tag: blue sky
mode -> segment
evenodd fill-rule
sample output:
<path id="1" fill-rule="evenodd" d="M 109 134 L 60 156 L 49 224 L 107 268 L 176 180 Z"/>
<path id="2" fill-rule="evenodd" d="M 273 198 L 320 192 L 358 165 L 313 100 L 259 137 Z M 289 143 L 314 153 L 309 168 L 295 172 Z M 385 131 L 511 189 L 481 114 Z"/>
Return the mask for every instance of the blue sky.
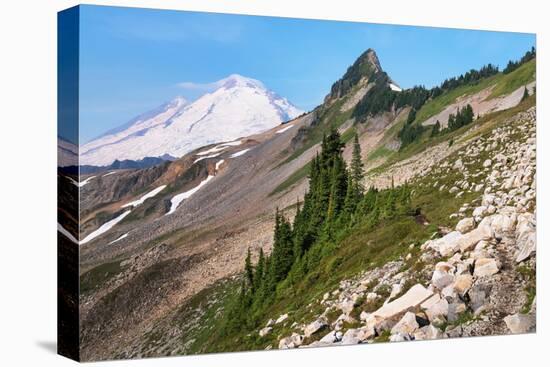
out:
<path id="1" fill-rule="evenodd" d="M 503 67 L 509 59 L 517 59 L 536 42 L 533 34 L 479 31 L 312 20 L 112 7 L 82 6 L 80 10 L 80 143 L 85 142 L 179 95 L 193 100 L 205 92 L 201 85 L 213 82 L 234 73 L 261 80 L 265 85 L 304 110 L 310 110 L 320 103 L 334 83 L 365 49 L 372 48 L 377 52 L 383 69 L 399 84 L 405 88 L 420 84 L 430 87 L 439 83 L 446 78 L 489 63 Z"/>

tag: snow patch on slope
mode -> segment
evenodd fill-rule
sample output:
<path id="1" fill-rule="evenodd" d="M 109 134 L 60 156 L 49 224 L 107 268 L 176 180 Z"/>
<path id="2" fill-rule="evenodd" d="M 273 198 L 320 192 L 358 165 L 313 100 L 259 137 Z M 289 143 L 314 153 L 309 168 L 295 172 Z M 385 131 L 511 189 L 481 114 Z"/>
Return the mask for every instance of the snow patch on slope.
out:
<path id="1" fill-rule="evenodd" d="M 183 200 L 187 199 L 190 197 L 199 190 L 211 180 L 215 176 L 209 175 L 205 180 L 201 181 L 201 183 L 194 188 L 187 191 L 174 196 L 171 200 L 171 207 L 169 211 L 164 215 L 169 215 L 175 212 L 176 210 Z"/>
<path id="2" fill-rule="evenodd" d="M 146 200 L 155 196 L 163 190 L 166 186 L 167 185 L 163 185 L 147 193 L 137 200 L 133 201 L 122 206 L 122 208 L 131 207 L 136 207 L 144 203 Z"/>
<path id="3" fill-rule="evenodd" d="M 91 233 L 87 236 L 81 241 L 80 240 L 80 244 L 84 244 L 107 232 L 108 231 L 117 224 L 121 221 L 128 215 L 131 213 L 131 210 L 128 210 L 123 213 L 117 217 L 105 223 L 96 230 Z"/>
<path id="4" fill-rule="evenodd" d="M 247 148 L 247 149 L 242 150 L 232 154 L 230 157 L 231 158 L 235 158 L 241 156 L 245 154 L 249 151 L 251 150 L 251 148 Z"/>
<path id="5" fill-rule="evenodd" d="M 116 239 L 110 242 L 109 245 L 117 242 L 125 238 L 129 235 L 129 231 L 128 233 L 126 233 L 122 235 Z"/>
<path id="6" fill-rule="evenodd" d="M 402 88 L 401 88 L 395 84 L 391 83 L 389 85 L 391 90 L 399 92 L 403 91 L 402 90 Z"/>

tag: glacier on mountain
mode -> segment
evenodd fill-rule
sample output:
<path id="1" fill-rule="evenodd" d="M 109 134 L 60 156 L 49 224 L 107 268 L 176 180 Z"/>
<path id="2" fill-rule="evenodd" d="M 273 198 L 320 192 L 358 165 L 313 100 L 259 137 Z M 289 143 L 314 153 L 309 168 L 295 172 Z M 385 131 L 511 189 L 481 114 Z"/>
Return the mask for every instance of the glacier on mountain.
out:
<path id="1" fill-rule="evenodd" d="M 128 123 L 103 135 L 83 145 L 80 150 L 80 165 L 110 165 L 113 161 L 126 159 L 137 160 L 147 157 L 157 157 L 167 154 L 178 158 L 193 150 L 206 145 L 235 140 L 240 137 L 252 135 L 272 128 L 303 113 L 285 98 L 279 96 L 265 87 L 260 81 L 234 74 L 215 83 L 220 87 L 213 92 L 208 93 L 191 103 L 183 98 L 179 97 L 155 110 L 137 117 Z"/>

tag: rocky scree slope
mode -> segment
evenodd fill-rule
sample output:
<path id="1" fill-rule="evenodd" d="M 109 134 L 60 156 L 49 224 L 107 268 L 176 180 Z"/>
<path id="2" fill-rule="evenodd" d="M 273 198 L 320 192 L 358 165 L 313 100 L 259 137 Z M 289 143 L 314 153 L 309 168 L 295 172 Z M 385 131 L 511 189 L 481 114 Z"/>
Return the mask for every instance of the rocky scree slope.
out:
<path id="1" fill-rule="evenodd" d="M 458 198 L 468 193 L 475 194 L 473 200 L 465 202 L 450 216 L 459 220 L 454 229 L 440 228 L 441 237 L 431 239 L 419 245 L 411 244 L 409 254 L 400 259 L 341 282 L 338 288 L 326 293 L 317 301 L 325 310 L 305 323 L 292 323 L 292 335 L 279 335 L 278 344 L 265 347 L 290 348 L 395 341 L 419 340 L 471 336 L 534 332 L 536 327 L 536 303 L 534 286 L 536 267 L 536 182 L 535 109 L 530 108 L 481 136 L 473 138 L 460 150 L 417 178 L 420 184 L 435 190 L 447 190 Z M 260 337 L 277 332 L 277 327 L 290 317 L 286 314 L 277 316 L 257 332 Z M 453 179 L 451 183 L 442 183 L 446 177 L 452 175 Z"/>

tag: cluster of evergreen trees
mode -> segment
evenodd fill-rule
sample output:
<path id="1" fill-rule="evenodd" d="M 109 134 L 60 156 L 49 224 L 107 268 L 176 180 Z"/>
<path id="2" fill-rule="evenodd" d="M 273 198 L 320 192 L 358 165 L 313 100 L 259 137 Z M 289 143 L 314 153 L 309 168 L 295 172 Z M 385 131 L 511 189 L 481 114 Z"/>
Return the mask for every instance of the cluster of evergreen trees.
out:
<path id="1" fill-rule="evenodd" d="M 413 124 L 416 118 L 416 111 L 413 107 L 410 111 L 408 115 L 407 120 L 404 127 L 398 132 L 398 136 L 401 141 L 401 148 L 405 147 L 415 141 L 424 131 L 424 127 L 419 124 Z"/>
<path id="2" fill-rule="evenodd" d="M 454 77 L 444 80 L 439 87 L 437 86 L 431 89 L 431 97 L 434 98 L 438 96 L 447 91 L 452 90 L 464 85 L 471 85 L 476 84 L 483 79 L 495 75 L 499 72 L 499 67 L 491 64 L 487 64 L 478 70 L 473 69 L 457 77 Z"/>
<path id="3" fill-rule="evenodd" d="M 444 93 L 465 85 L 473 85 L 488 77 L 498 74 L 499 70 L 498 66 L 493 65 L 489 63 L 477 70 L 473 69 L 456 77 L 449 78 L 445 80 L 438 86 L 428 89 L 423 86 L 415 86 L 400 92 L 394 91 L 389 88 L 390 79 L 386 73 L 382 71 L 373 75 L 369 81 L 375 84 L 359 102 L 355 108 L 352 115 L 359 121 L 364 121 L 370 116 L 374 116 L 381 112 L 395 110 L 404 107 L 409 106 L 415 110 L 419 110 L 428 100 L 433 99 Z M 537 53 L 534 47 L 518 61 L 510 61 L 503 72 L 505 74 L 513 71 L 523 64 L 535 58 Z M 419 135 L 421 129 L 405 126 L 401 135 L 405 137 L 406 141 L 402 141 L 404 145 L 408 144 L 410 138 Z M 356 67 L 348 70 L 353 80 L 357 79 L 359 76 L 360 69 Z"/>
<path id="4" fill-rule="evenodd" d="M 503 71 L 504 74 L 508 74 L 508 73 L 512 72 L 518 68 L 523 64 L 531 60 L 536 58 L 536 49 L 532 46 L 531 50 L 527 51 L 523 57 L 518 61 L 514 61 L 510 60 L 507 65 Z"/>
<path id="5" fill-rule="evenodd" d="M 316 269 L 320 261 L 338 246 L 340 239 L 352 228 L 356 225 L 376 226 L 381 221 L 390 219 L 400 215 L 413 215 L 410 199 L 411 192 L 407 185 L 381 190 L 371 188 L 365 192 L 361 182 L 364 175 L 360 146 L 356 134 L 353 149 L 352 159 L 349 169 L 342 156 L 343 144 L 337 131 L 333 129 L 329 135 L 323 137 L 321 152 L 313 159 L 309 176 L 309 189 L 304 198 L 302 205 L 297 204 L 297 211 L 292 225 L 277 209 L 275 221 L 273 251 L 268 257 L 261 250 L 255 267 L 249 251 L 245 264 L 245 280 L 242 284 L 239 295 L 229 310 L 225 326 L 227 332 L 256 328 L 258 322 L 263 315 L 262 311 L 272 303 L 280 287 L 291 286 L 305 278 L 308 273 Z"/>
<path id="6" fill-rule="evenodd" d="M 450 114 L 448 120 L 448 130 L 453 131 L 472 122 L 474 119 L 474 115 L 473 110 L 470 104 L 468 104 L 460 109 L 457 108 L 456 114 Z"/>

